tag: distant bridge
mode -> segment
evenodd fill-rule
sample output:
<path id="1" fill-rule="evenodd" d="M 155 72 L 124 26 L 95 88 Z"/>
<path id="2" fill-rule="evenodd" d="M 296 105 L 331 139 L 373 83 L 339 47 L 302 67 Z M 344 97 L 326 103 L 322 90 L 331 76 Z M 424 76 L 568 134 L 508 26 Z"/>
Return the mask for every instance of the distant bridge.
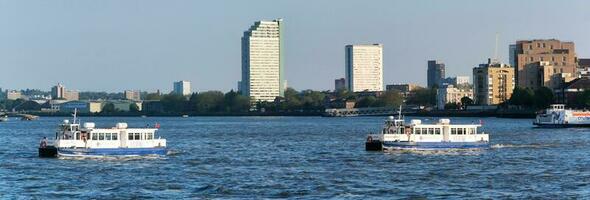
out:
<path id="1" fill-rule="evenodd" d="M 358 108 L 348 109 L 344 108 L 340 109 L 326 109 L 324 113 L 324 116 L 331 117 L 339 117 L 362 116 L 376 116 L 393 115 L 397 115 L 399 111 L 399 109 L 391 107 L 373 107 L 371 108 Z M 403 111 L 402 110 L 402 114 L 410 113 L 411 112 Z"/>

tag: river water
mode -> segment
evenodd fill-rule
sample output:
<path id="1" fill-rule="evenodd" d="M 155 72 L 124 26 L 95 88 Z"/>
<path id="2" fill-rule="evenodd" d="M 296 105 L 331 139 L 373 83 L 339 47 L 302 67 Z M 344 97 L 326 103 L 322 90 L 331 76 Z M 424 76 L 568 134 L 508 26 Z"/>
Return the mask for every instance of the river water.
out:
<path id="1" fill-rule="evenodd" d="M 94 121 L 98 126 L 109 127 L 120 121 L 125 121 L 131 126 L 144 126 L 158 122 L 162 125 L 158 134 L 167 139 L 170 152 L 168 156 L 115 159 L 42 159 L 37 157 L 37 148 L 40 138 L 53 136 L 56 126 L 63 118 L 43 117 L 36 121 L 21 121 L 14 119 L 0 124 L 0 199 L 146 199 L 151 198 L 188 199 L 212 198 L 227 199 L 291 198 L 310 199 L 324 198 L 341 199 L 378 199 L 423 198 L 431 199 L 524 198 L 558 199 L 569 198 L 590 198 L 590 129 L 544 129 L 532 128 L 530 119 L 482 118 L 485 132 L 490 134 L 492 148 L 478 151 L 422 152 L 365 152 L 364 147 L 365 133 L 378 131 L 385 117 L 326 118 L 316 117 L 204 117 L 174 118 L 170 117 L 126 118 L 117 117 L 82 118 L 83 121 Z M 480 118 L 451 118 L 454 123 L 478 123 Z M 438 119 L 432 118 L 420 118 L 424 124 Z"/>

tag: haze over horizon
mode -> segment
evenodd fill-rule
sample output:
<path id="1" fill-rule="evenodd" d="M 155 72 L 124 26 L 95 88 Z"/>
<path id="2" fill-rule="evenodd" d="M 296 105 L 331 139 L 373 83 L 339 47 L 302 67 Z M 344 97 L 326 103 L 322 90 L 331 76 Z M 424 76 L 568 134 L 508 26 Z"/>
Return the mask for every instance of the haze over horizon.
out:
<path id="1" fill-rule="evenodd" d="M 344 1 L 330 0 L 313 2 L 309 1 L 124 1 L 0 1 L 0 88 L 7 89 L 35 88 L 48 91 L 52 85 L 61 82 L 69 89 L 84 91 L 102 91 L 117 92 L 128 89 L 151 91 L 159 89 L 165 92 L 172 90 L 172 81 L 191 80 L 193 92 L 236 89 L 241 71 L 240 37 L 256 21 L 283 18 L 285 27 L 285 67 L 288 86 L 296 89 L 333 90 L 334 79 L 344 77 L 344 47 L 348 44 L 380 43 L 384 45 L 384 84 L 409 83 L 426 84 L 427 59 L 439 59 L 447 65 L 446 76 L 471 75 L 471 69 L 494 55 L 495 35 L 499 33 L 499 60 L 508 64 L 508 45 L 523 39 L 556 39 L 575 42 L 578 59 L 590 57 L 590 20 L 590 1 L 569 1 L 472 1 L 466 0 L 444 1 Z"/>

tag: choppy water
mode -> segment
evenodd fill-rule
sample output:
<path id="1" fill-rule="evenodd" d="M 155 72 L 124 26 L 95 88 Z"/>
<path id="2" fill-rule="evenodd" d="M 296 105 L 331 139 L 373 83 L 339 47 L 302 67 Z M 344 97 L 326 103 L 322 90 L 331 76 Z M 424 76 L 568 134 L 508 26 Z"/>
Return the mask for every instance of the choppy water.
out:
<path id="1" fill-rule="evenodd" d="M 384 117 L 335 118 L 307 117 L 202 117 L 180 118 L 82 118 L 96 122 L 98 126 L 110 126 L 119 121 L 126 121 L 132 126 L 143 126 L 157 122 L 161 124 L 160 134 L 168 140 L 170 154 L 164 158 L 94 159 L 72 160 L 38 158 L 36 148 L 41 137 L 51 135 L 62 118 L 41 117 L 38 121 L 28 122 L 13 120 L 0 125 L 0 199 L 83 199 L 94 198 L 98 199 L 165 198 L 175 199 L 194 198 L 289 198 L 378 199 L 417 198 L 440 199 L 465 198 L 539 198 L 543 199 L 590 198 L 590 129 L 531 129 L 531 120 L 484 118 L 485 131 L 490 133 L 493 147 L 489 150 L 442 152 L 365 152 L 364 147 L 365 134 L 370 131 L 376 132 L 381 125 Z M 452 122 L 474 123 L 479 118 L 458 118 Z"/>

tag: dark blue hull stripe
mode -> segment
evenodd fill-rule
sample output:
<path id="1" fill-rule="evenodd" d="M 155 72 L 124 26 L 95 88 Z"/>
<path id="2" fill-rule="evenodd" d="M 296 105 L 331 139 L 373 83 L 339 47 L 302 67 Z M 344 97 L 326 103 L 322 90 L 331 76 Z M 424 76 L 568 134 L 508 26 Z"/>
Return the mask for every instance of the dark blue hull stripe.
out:
<path id="1" fill-rule="evenodd" d="M 66 156 L 131 156 L 152 155 L 166 155 L 166 148 L 104 148 L 84 149 L 58 148 L 58 154 Z"/>
<path id="2" fill-rule="evenodd" d="M 387 142 L 387 141 L 383 143 L 383 147 L 387 148 L 410 149 L 460 149 L 481 148 L 487 148 L 490 146 L 488 142 Z"/>

